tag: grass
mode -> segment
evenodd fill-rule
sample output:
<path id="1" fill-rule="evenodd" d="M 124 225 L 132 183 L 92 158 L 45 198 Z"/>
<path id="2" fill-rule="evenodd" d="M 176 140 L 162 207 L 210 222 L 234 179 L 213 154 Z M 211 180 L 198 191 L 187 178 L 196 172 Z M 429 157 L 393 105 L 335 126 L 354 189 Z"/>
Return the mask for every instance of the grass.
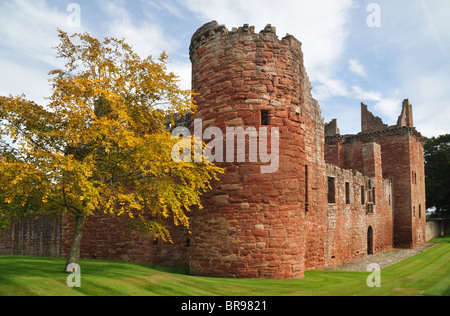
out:
<path id="1" fill-rule="evenodd" d="M 65 259 L 32 257 L 0 256 L 0 296 L 7 296 L 450 296 L 450 236 L 431 241 L 440 244 L 423 253 L 381 271 L 381 288 L 368 288 L 366 281 L 370 273 L 325 271 L 308 271 L 303 280 L 259 280 L 207 278 L 189 276 L 185 268 L 165 268 L 148 265 L 117 262 L 84 260 L 80 261 L 81 271 L 81 288 L 69 288 L 66 283 L 67 275 L 61 272 L 65 264 Z"/>

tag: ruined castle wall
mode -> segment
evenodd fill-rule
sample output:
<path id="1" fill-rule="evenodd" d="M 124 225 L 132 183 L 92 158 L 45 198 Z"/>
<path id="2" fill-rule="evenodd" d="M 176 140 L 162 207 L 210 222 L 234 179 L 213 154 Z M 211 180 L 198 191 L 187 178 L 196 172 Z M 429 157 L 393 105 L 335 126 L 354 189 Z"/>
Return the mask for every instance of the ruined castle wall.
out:
<path id="1" fill-rule="evenodd" d="M 383 178 L 392 180 L 393 191 L 391 201 L 394 211 L 394 247 L 411 248 L 425 242 L 425 229 L 426 225 L 425 212 L 425 180 L 422 138 L 415 128 L 409 127 L 390 127 L 376 132 L 329 138 L 327 142 L 326 161 L 331 163 L 336 162 L 346 169 L 353 169 L 364 173 L 364 163 L 362 148 L 367 144 L 373 142 L 377 143 L 381 146 L 382 172 Z"/>
<path id="2" fill-rule="evenodd" d="M 332 141 L 327 141 L 326 145 L 325 146 L 325 162 L 332 165 L 336 166 L 340 168 L 345 168 L 344 163 L 345 163 L 344 158 L 343 141 L 340 139 L 336 139 Z"/>
<path id="3" fill-rule="evenodd" d="M 16 255 L 35 256 L 58 257 L 62 256 L 62 234 L 61 223 L 53 218 L 42 218 L 40 219 L 27 219 L 14 224 L 7 230 L 0 230 L 0 255 Z"/>
<path id="4" fill-rule="evenodd" d="M 382 146 L 383 173 L 384 177 L 393 179 L 393 187 L 394 223 L 394 238 L 396 247 L 407 248 L 412 248 L 420 244 L 425 242 L 425 229 L 426 221 L 424 213 L 425 197 L 425 182 L 424 169 L 423 146 L 417 132 L 411 128 L 398 128 L 384 133 L 367 136 L 367 140 L 374 140 Z M 423 216 L 419 219 L 419 208 L 420 208 Z M 416 230 L 418 224 L 421 228 Z M 419 240 L 419 231 L 420 233 L 420 243 Z"/>
<path id="5" fill-rule="evenodd" d="M 361 173 L 354 173 L 350 170 L 344 170 L 332 165 L 327 165 L 327 177 L 334 178 L 335 195 L 335 199 L 334 203 L 328 203 L 327 210 L 326 255 L 325 253 L 326 266 L 331 267 L 363 257 L 367 254 L 367 242 L 368 216 L 366 213 L 365 205 L 361 205 L 361 187 L 366 187 L 366 181 L 364 177 Z M 350 200 L 347 202 L 346 189 L 350 189 Z"/>
<path id="6" fill-rule="evenodd" d="M 362 103 L 361 106 L 361 117 L 362 129 L 362 133 L 367 133 L 374 132 L 386 129 L 389 125 L 384 124 L 381 118 L 377 117 L 371 112 L 368 110 L 368 106 Z"/>
<path id="7" fill-rule="evenodd" d="M 427 241 L 426 232 L 426 201 L 425 178 L 424 150 L 423 147 L 422 140 L 410 135 L 409 140 L 411 168 L 411 204 L 413 209 L 412 212 L 412 246 L 415 247 Z"/>
<path id="8" fill-rule="evenodd" d="M 382 171 L 381 146 L 375 143 L 361 144 L 359 156 L 361 160 L 363 173 L 354 169 L 342 169 L 331 164 L 327 165 L 327 177 L 332 180 L 333 197 L 327 197 L 328 201 L 327 211 L 326 266 L 333 266 L 361 258 L 368 254 L 372 254 L 392 249 L 393 245 L 393 219 L 392 196 L 392 182 L 388 179 L 383 179 Z M 355 146 L 349 147 L 356 154 Z M 373 232 L 369 237 L 369 228 Z"/>
<path id="9" fill-rule="evenodd" d="M 225 127 L 256 127 L 259 132 L 263 126 L 262 113 L 269 113 L 268 128 L 277 127 L 280 133 L 279 166 L 278 172 L 265 174 L 261 173 L 261 163 L 240 162 L 219 163 L 226 171 L 212 191 L 204 196 L 204 210 L 199 211 L 192 217 L 191 226 L 193 239 L 191 245 L 191 273 L 195 275 L 252 278 L 303 278 L 305 260 L 305 238 L 304 231 L 305 209 L 305 126 L 302 121 L 303 81 L 301 44 L 291 36 L 279 40 L 271 26 L 257 34 L 249 25 L 230 31 L 214 22 L 202 27 L 193 37 L 191 48 L 191 58 L 193 65 L 193 89 L 197 96 L 198 111 L 193 119 L 203 119 L 204 128 L 212 126 L 220 128 L 225 135 Z"/>
<path id="10" fill-rule="evenodd" d="M 81 248 L 81 258 L 88 259 L 108 260 L 160 265 L 165 266 L 188 266 L 189 262 L 189 235 L 186 228 L 178 227 L 171 227 L 169 224 L 173 244 L 164 242 L 148 236 L 143 236 L 132 230 L 128 223 L 108 216 L 96 215 L 87 220 L 83 232 L 83 236 Z M 71 217 L 65 216 L 63 219 L 63 253 L 65 257 L 69 252 L 74 227 Z"/>
<path id="11" fill-rule="evenodd" d="M 303 82 L 305 87 L 304 92 L 302 112 L 302 121 L 305 127 L 305 150 L 306 156 L 305 167 L 308 173 L 306 184 L 307 191 L 306 193 L 307 207 L 305 215 L 305 222 L 303 234 L 305 235 L 305 269 L 307 270 L 324 268 L 326 264 L 325 254 L 326 250 L 327 206 L 327 195 L 325 171 L 325 138 L 324 121 L 321 114 L 321 110 L 317 100 L 313 99 L 311 93 L 312 87 L 302 63 Z"/>

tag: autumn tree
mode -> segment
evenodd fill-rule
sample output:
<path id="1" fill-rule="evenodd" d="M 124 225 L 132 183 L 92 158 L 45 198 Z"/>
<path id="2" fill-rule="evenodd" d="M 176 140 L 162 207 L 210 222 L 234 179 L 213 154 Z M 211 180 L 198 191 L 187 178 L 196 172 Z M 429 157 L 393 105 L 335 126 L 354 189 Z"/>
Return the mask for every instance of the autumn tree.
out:
<path id="1" fill-rule="evenodd" d="M 0 116 L 3 122 L 0 132 L 5 144 L 9 143 L 10 154 L 4 155 L 0 163 L 0 223 L 10 223 L 26 216 L 39 216 L 61 212 L 74 217 L 74 232 L 66 266 L 79 261 L 83 226 L 88 219 L 98 213 L 130 220 L 134 227 L 152 236 L 171 242 L 170 233 L 166 225 L 168 220 L 177 225 L 189 226 L 188 211 L 195 206 L 201 208 L 201 195 L 210 188 L 210 183 L 221 170 L 206 161 L 198 163 L 176 162 L 171 159 L 172 148 L 179 140 L 172 138 L 165 123 L 173 123 L 174 114 L 186 115 L 196 110 L 191 92 L 180 89 L 178 77 L 167 70 L 167 56 L 164 52 L 156 61 L 151 57 L 142 60 L 125 41 L 108 37 L 102 42 L 86 34 L 69 35 L 59 30 L 60 45 L 56 48 L 58 57 L 65 60 L 65 69 L 51 71 L 49 75 L 53 93 L 44 107 L 21 96 L 0 97 Z"/>

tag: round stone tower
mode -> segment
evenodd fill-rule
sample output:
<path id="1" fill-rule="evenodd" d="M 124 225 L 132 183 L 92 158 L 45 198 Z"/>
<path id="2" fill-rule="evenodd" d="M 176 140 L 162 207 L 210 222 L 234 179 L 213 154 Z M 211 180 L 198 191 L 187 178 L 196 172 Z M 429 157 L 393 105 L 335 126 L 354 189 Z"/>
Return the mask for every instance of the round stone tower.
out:
<path id="1" fill-rule="evenodd" d="M 305 245 L 304 222 L 307 209 L 307 193 L 305 182 L 305 126 L 303 122 L 303 106 L 305 76 L 301 43 L 289 35 L 280 40 L 276 35 L 275 28 L 269 25 L 258 34 L 248 25 L 230 30 L 214 21 L 200 28 L 193 36 L 190 49 L 190 56 L 193 67 L 192 85 L 198 109 L 192 120 L 192 128 L 198 134 L 213 126 L 215 133 L 208 132 L 203 135 L 205 144 L 214 139 L 215 149 L 211 151 L 218 165 L 224 168 L 225 172 L 203 199 L 204 209 L 194 212 L 191 221 L 191 274 L 205 276 L 247 278 L 303 278 L 305 268 Z M 223 154 L 219 147 L 223 142 Z"/>

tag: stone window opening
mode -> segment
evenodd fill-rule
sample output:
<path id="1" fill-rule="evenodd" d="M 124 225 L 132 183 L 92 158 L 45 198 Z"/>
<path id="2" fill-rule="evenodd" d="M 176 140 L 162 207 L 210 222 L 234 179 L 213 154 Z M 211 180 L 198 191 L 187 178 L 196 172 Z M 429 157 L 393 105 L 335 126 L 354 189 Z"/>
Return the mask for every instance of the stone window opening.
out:
<path id="1" fill-rule="evenodd" d="M 349 205 L 351 203 L 350 198 L 350 184 L 351 183 L 347 182 L 345 184 L 345 188 L 346 204 Z"/>
<path id="2" fill-rule="evenodd" d="M 305 165 L 305 211 L 308 212 L 309 212 L 309 191 L 308 189 L 309 185 L 308 169 L 308 165 Z"/>
<path id="3" fill-rule="evenodd" d="M 269 111 L 265 110 L 261 110 L 261 126 L 266 126 L 270 125 L 270 118 Z"/>
<path id="4" fill-rule="evenodd" d="M 363 186 L 361 186 L 361 205 L 365 205 L 365 187 Z"/>
<path id="5" fill-rule="evenodd" d="M 374 253 L 374 235 L 373 228 L 370 226 L 369 225 L 367 236 L 367 254 L 369 255 L 373 255 Z"/>
<path id="6" fill-rule="evenodd" d="M 335 178 L 329 177 L 328 180 L 328 203 L 330 204 L 334 204 L 336 203 L 335 188 Z"/>

